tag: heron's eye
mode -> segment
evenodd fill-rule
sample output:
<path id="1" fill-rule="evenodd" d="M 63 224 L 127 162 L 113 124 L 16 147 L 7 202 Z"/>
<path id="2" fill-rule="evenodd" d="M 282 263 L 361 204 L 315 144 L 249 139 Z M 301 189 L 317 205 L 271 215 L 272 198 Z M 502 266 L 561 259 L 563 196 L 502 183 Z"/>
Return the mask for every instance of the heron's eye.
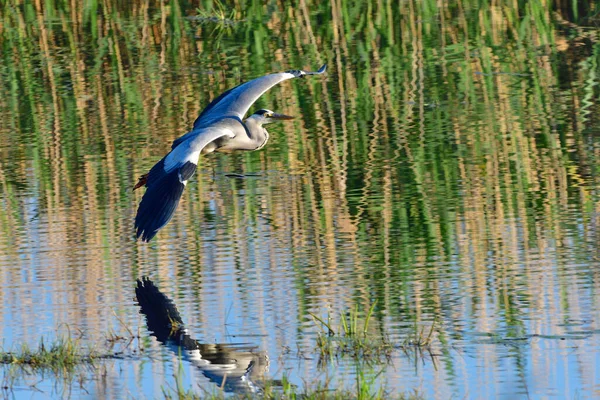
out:
<path id="1" fill-rule="evenodd" d="M 267 113 L 264 115 L 268 118 L 272 117 L 273 115 L 273 113 Z"/>

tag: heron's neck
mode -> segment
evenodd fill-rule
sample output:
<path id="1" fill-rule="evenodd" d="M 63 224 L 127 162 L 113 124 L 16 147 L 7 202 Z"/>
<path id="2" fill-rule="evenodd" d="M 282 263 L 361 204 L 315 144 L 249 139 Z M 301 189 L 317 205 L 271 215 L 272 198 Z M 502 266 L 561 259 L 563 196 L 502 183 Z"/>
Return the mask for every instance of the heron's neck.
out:
<path id="1" fill-rule="evenodd" d="M 255 119 L 250 117 L 250 118 L 246 119 L 245 123 L 247 128 L 247 132 L 249 136 L 249 138 L 253 141 L 256 146 L 255 151 L 265 146 L 269 138 L 269 134 L 262 124 L 258 123 Z"/>

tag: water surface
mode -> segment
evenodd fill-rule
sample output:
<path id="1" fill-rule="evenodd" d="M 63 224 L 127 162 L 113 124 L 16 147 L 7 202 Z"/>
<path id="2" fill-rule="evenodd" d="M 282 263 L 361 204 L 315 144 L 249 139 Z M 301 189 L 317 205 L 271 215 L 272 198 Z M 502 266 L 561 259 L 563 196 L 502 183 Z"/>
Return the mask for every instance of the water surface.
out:
<path id="1" fill-rule="evenodd" d="M 135 279 L 148 275 L 177 306 L 192 338 L 206 344 L 247 345 L 269 360 L 264 372 L 267 380 L 287 379 L 300 388 L 311 388 L 322 382 L 353 389 L 358 370 L 393 395 L 417 391 L 427 398 L 590 398 L 600 395 L 599 281 L 598 102 L 600 53 L 594 5 L 563 8 L 501 2 L 496 6 L 474 0 L 451 5 L 444 2 L 269 2 L 231 3 L 224 21 L 207 18 L 209 4 L 189 2 L 115 4 L 109 1 L 61 4 L 9 3 L 0 6 L 0 194 L 0 317 L 4 350 L 52 339 L 68 330 L 88 345 L 104 344 L 111 335 L 140 335 L 140 340 L 114 342 L 117 358 L 102 362 L 100 371 L 85 372 L 66 382 L 50 373 L 16 378 L 13 368 L 2 368 L 3 396 L 35 398 L 58 397 L 157 398 L 178 384 L 201 393 L 219 390 L 202 370 L 153 338 L 134 298 Z M 169 149 L 171 141 L 188 131 L 201 109 L 223 91 L 243 81 L 272 72 L 298 68 L 314 69 L 327 61 L 328 76 L 285 82 L 262 97 L 256 106 L 299 117 L 290 122 L 270 125 L 271 140 L 260 152 L 204 157 L 173 219 L 149 245 L 134 240 L 133 218 L 142 193 L 130 189 Z M 369 328 L 375 336 L 385 335 L 398 347 L 387 362 L 368 364 L 348 357 L 322 362 L 314 342 L 322 327 L 310 314 L 339 320 L 339 315 L 356 308 L 363 314 L 375 304 Z M 433 327 L 433 346 L 425 353 L 405 352 L 399 347 L 417 331 Z"/>

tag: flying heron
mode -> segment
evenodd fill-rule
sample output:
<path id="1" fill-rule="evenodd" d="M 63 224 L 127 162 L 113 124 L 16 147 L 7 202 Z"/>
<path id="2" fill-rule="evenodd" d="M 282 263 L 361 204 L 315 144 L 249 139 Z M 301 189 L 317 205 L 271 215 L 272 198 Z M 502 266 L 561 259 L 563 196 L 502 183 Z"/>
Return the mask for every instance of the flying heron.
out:
<path id="1" fill-rule="evenodd" d="M 133 190 L 145 185 L 146 189 L 138 208 L 135 220 L 136 236 L 146 242 L 151 240 L 162 227 L 166 225 L 173 216 L 188 180 L 192 177 L 197 167 L 200 154 L 207 154 L 213 152 L 230 152 L 238 150 L 252 151 L 260 149 L 266 145 L 269 135 L 263 125 L 280 120 L 286 120 L 294 118 L 262 108 L 244 120 L 245 115 L 256 100 L 270 88 L 283 81 L 308 75 L 319 75 L 325 73 L 327 64 L 325 64 L 316 72 L 309 72 L 301 70 L 294 70 L 271 74 L 246 82 L 221 94 L 204 109 L 194 123 L 193 129 L 173 142 L 169 153 L 153 166 L 149 173 L 141 176 Z"/>

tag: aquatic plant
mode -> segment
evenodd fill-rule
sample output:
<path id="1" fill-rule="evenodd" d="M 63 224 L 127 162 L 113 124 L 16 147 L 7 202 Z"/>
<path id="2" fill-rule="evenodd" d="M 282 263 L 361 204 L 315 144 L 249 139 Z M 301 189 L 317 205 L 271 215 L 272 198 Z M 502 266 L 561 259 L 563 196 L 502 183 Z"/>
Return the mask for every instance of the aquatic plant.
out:
<path id="1" fill-rule="evenodd" d="M 326 362 L 337 357 L 349 356 L 367 362 L 374 361 L 378 362 L 389 357 L 394 350 L 394 346 L 390 342 L 385 334 L 373 333 L 369 331 L 369 324 L 375 308 L 376 301 L 369 309 L 363 320 L 357 306 L 339 314 L 339 322 L 335 326 L 333 319 L 329 313 L 326 320 L 313 313 L 309 313 L 318 324 L 321 329 L 317 334 L 316 347 L 321 362 Z"/>
<path id="2" fill-rule="evenodd" d="M 94 346 L 83 340 L 81 332 L 72 332 L 68 326 L 65 333 L 57 329 L 57 337 L 50 340 L 42 337 L 36 347 L 32 347 L 26 343 L 19 344 L 10 349 L 0 349 L 0 364 L 34 370 L 50 371 L 54 373 L 69 373 L 74 371 L 77 366 L 87 365 L 93 367 L 97 360 L 123 357 L 126 353 L 133 355 L 143 353 L 142 343 L 136 340 L 140 337 L 135 334 L 116 316 L 125 331 L 110 329 L 104 336 L 104 341 L 95 342 Z M 136 341 L 137 346 L 132 345 Z"/>
<path id="3" fill-rule="evenodd" d="M 393 395 L 387 392 L 381 387 L 375 389 L 372 377 L 368 378 L 363 371 L 359 371 L 354 389 L 341 389 L 333 386 L 326 382 L 321 382 L 310 384 L 303 388 L 299 388 L 291 384 L 284 378 L 282 389 L 273 390 L 267 386 L 265 391 L 259 395 L 255 394 L 226 394 L 222 391 L 212 392 L 196 388 L 196 391 L 189 389 L 184 389 L 177 383 L 175 388 L 163 388 L 162 393 L 165 399 L 170 400 L 222 400 L 226 399 L 243 400 L 263 399 L 282 400 L 364 400 L 420 400 L 426 398 L 417 391 Z"/>
<path id="4" fill-rule="evenodd" d="M 239 21 L 236 18 L 236 12 L 235 8 L 231 7 L 230 10 L 226 10 L 229 6 L 218 0 L 214 0 L 210 7 L 197 7 L 197 16 L 193 17 L 188 17 L 192 20 L 196 20 L 202 22 L 212 22 L 225 25 L 232 25 Z"/>
<path id="5" fill-rule="evenodd" d="M 107 354 L 99 352 L 92 348 L 84 348 L 80 340 L 67 336 L 62 336 L 54 341 L 47 343 L 42 339 L 37 348 L 32 348 L 25 344 L 14 350 L 8 351 L 0 351 L 0 363 L 29 368 L 35 370 L 49 370 L 55 373 L 69 372 L 74 370 L 75 367 L 82 364 L 92 364 L 97 360 L 101 358 L 106 358 Z"/>

